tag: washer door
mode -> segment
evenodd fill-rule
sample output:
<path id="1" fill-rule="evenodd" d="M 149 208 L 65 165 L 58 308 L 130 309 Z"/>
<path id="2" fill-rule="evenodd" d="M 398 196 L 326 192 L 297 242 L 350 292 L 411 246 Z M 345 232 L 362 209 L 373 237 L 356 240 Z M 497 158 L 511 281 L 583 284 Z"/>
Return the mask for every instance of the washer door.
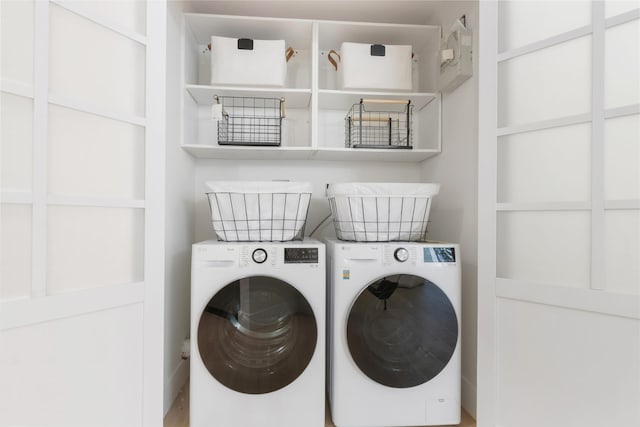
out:
<path id="1" fill-rule="evenodd" d="M 294 381 L 307 367 L 315 350 L 317 338 L 317 324 L 310 305 L 298 290 L 284 281 L 270 277 L 255 276 L 232 282 L 213 296 L 202 313 L 198 326 L 198 346 L 201 359 L 212 376 L 230 389 L 246 394 L 260 394 L 272 392 L 282 388 Z"/>
<path id="2" fill-rule="evenodd" d="M 444 292 L 435 284 L 421 277 L 404 274 L 384 277 L 370 284 L 356 299 L 349 313 L 347 324 L 347 339 L 350 352 L 353 359 L 362 372 L 376 382 L 390 387 L 405 388 L 416 386 L 431 380 L 443 370 L 453 355 L 458 339 L 458 322 L 454 307 Z"/>

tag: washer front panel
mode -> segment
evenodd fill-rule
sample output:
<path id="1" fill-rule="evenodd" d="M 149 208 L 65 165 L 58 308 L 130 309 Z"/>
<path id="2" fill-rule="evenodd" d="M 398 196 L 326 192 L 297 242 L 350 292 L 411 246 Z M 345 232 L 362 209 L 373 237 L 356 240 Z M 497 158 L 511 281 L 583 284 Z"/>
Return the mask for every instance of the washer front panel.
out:
<path id="1" fill-rule="evenodd" d="M 315 318 L 309 303 L 297 289 L 282 280 L 265 276 L 253 276 L 232 282 L 224 287 L 211 298 L 199 319 L 197 335 L 199 355 L 210 374 L 218 381 L 230 389 L 247 394 L 263 394 L 278 390 L 290 384 L 300 376 L 310 362 L 315 350 L 318 332 Z"/>
<path id="2" fill-rule="evenodd" d="M 347 322 L 347 340 L 350 353 L 353 359 L 362 372 L 377 383 L 396 388 L 404 388 L 413 387 L 427 382 L 436 376 L 445 368 L 455 351 L 458 339 L 458 321 L 454 307 L 444 292 L 435 284 L 421 277 L 410 274 L 400 274 L 383 277 L 371 283 L 358 295 L 349 312 Z"/>

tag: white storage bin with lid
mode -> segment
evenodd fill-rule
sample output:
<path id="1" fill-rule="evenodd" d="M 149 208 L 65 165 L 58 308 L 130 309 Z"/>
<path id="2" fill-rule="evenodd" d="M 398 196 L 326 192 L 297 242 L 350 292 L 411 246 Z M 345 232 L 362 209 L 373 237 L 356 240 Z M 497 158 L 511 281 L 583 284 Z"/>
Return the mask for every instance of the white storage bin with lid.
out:
<path id="1" fill-rule="evenodd" d="M 285 83 L 287 66 L 287 53 L 284 40 L 256 40 L 245 38 L 232 38 L 216 36 L 211 36 L 211 85 L 238 85 L 283 87 Z"/>
<path id="2" fill-rule="evenodd" d="M 337 238 L 341 240 L 364 242 L 397 241 L 425 241 L 427 227 L 432 198 L 439 192 L 440 185 L 432 183 L 342 183 L 329 185 L 326 192 L 329 202 Z"/>
<path id="3" fill-rule="evenodd" d="M 306 182 L 258 181 L 212 181 L 205 183 L 211 191 L 207 193 L 210 207 L 213 227 L 219 240 L 228 241 L 280 241 L 303 240 L 305 225 L 312 192 L 312 185 Z"/>
<path id="4" fill-rule="evenodd" d="M 340 89 L 349 90 L 371 89 L 376 90 L 412 90 L 412 45 L 389 45 L 343 42 L 339 54 L 332 50 L 327 57 L 338 73 L 338 85 Z"/>

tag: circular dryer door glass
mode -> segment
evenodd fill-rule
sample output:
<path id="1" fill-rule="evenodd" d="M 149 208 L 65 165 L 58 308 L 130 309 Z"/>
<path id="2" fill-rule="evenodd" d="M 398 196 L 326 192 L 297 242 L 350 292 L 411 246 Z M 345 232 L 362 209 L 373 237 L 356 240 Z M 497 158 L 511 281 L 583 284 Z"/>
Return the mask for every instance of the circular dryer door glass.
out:
<path id="1" fill-rule="evenodd" d="M 349 313 L 347 324 L 347 339 L 350 352 L 356 364 L 366 375 L 376 382 L 390 387 L 405 388 L 416 386 L 431 380 L 443 370 L 453 355 L 458 339 L 458 322 L 454 307 L 444 292 L 432 282 L 414 275 L 404 274 L 384 277 L 370 284 L 356 299 Z"/>
<path id="2" fill-rule="evenodd" d="M 307 367 L 315 350 L 317 338 L 317 325 L 312 309 L 301 293 L 291 285 L 278 279 L 264 276 L 255 276 L 232 282 L 213 296 L 204 309 L 199 321 L 197 342 L 201 359 L 212 376 L 230 389 L 246 394 L 264 394 L 283 388 L 295 380 Z"/>

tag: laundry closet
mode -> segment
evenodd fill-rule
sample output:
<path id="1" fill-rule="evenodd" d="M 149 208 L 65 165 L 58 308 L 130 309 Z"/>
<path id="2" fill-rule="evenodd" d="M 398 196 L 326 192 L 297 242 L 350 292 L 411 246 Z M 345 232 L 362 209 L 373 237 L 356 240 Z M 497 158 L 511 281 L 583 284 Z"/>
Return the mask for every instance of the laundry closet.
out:
<path id="1" fill-rule="evenodd" d="M 448 104 L 457 109 L 456 120 L 467 121 L 466 133 L 449 142 L 449 150 L 459 150 L 464 159 L 454 159 L 451 151 L 447 174 L 442 179 L 428 169 L 429 160 L 447 155 L 445 126 L 451 123 L 443 117 L 444 98 L 440 88 L 440 52 L 444 25 L 445 34 L 461 18 L 471 31 L 477 18 L 477 4 L 461 2 L 454 7 L 450 5 L 441 17 L 432 16 L 429 23 L 426 12 L 409 4 L 394 17 L 387 5 L 332 4 L 333 12 L 318 3 L 301 8 L 299 16 L 286 4 L 247 9 L 240 3 L 227 9 L 195 2 L 184 7 L 184 17 L 175 11 L 175 39 L 171 48 L 181 60 L 170 66 L 181 83 L 180 89 L 170 88 L 175 97 L 168 105 L 181 123 L 173 134 L 177 158 L 168 155 L 167 162 L 181 168 L 178 179 L 184 191 L 191 187 L 195 207 L 190 222 L 193 227 L 192 243 L 214 238 L 206 183 L 213 181 L 306 181 L 312 184 L 312 196 L 307 218 L 306 235 L 315 230 L 313 238 L 335 237 L 332 221 L 321 223 L 331 214 L 325 193 L 328 184 L 344 182 L 442 183 L 440 194 L 432 198 L 432 218 L 427 236 L 430 240 L 453 241 L 461 244 L 462 271 L 472 267 L 475 242 L 473 233 L 462 233 L 461 224 L 448 223 L 446 209 L 473 211 L 475 154 L 474 131 L 475 79 L 471 78 L 454 92 L 461 98 Z M 284 39 L 293 52 L 286 65 L 286 79 L 283 87 L 217 85 L 212 82 L 212 53 L 216 48 L 212 36 L 271 40 Z M 343 42 L 388 45 L 411 45 L 409 87 L 388 90 L 347 88 L 332 62 L 337 60 Z M 246 98 L 284 100 L 279 146 L 228 144 L 219 143 L 221 126 L 216 108 L 231 110 L 231 102 L 247 102 Z M 410 147 L 354 148 L 346 146 L 345 118 L 366 98 L 390 103 L 370 106 L 375 110 L 390 109 L 401 113 L 408 103 L 412 109 Z M 467 399 L 473 402 L 475 367 L 475 303 L 466 307 L 470 314 L 462 315 L 461 334 L 463 352 Z M 179 314 L 182 325 L 179 332 L 175 322 L 168 330 L 166 338 L 173 343 L 167 354 L 166 375 L 177 372 L 175 366 L 183 366 L 177 345 L 188 335 L 188 313 L 180 309 Z M 467 285 L 463 300 L 475 301 L 475 286 Z M 185 303 L 188 295 L 176 295 L 176 299 Z M 419 11 L 425 16 L 415 17 L 408 11 Z M 434 4 L 426 6 L 433 12 L 439 8 Z M 253 114 L 244 104 L 244 115 Z M 476 224 L 470 223 L 464 226 L 471 230 Z"/>
<path id="2" fill-rule="evenodd" d="M 482 426 L 640 425 L 638 377 L 640 373 L 640 219 L 640 106 L 639 59 L 640 9 L 636 1 L 390 1 L 133 1 L 3 0 L 0 4 L 2 26 L 0 220 L 0 425 L 89 425 L 159 425 L 173 404 L 180 404 L 189 377 L 191 334 L 191 268 L 193 244 L 216 237 L 207 194 L 210 182 L 259 181 L 277 184 L 308 182 L 311 186 L 305 235 L 323 241 L 335 239 L 326 185 L 373 182 L 439 184 L 438 193 L 432 197 L 426 239 L 452 244 L 427 248 L 409 245 L 372 254 L 357 250 L 343 260 L 365 266 L 368 258 L 410 263 L 422 259 L 429 274 L 460 268 L 460 291 L 446 312 L 459 314 L 459 336 L 442 338 L 460 369 L 460 378 L 440 376 L 459 387 L 460 402 L 430 399 L 432 413 L 459 405 Z M 251 40 L 284 40 L 286 76 L 282 87 L 212 84 L 212 63 L 212 37 L 243 39 L 241 49 L 250 48 Z M 372 90 L 358 85 L 371 76 L 343 74 L 352 42 L 366 45 L 369 57 L 385 54 L 385 46 L 411 46 L 409 86 Z M 227 112 L 248 108 L 269 117 L 267 132 L 249 132 L 267 138 L 252 146 L 223 133 Z M 472 70 L 442 86 L 441 70 L 453 70 L 465 27 Z M 321 253 L 321 245 L 289 251 L 286 264 L 302 277 Z M 245 71 L 263 79 L 282 78 L 280 64 L 266 69 L 240 68 L 224 77 L 232 80 Z M 350 283 L 352 275 L 372 272 L 348 265 L 328 280 Z M 242 258 L 271 262 L 276 250 L 266 246 Z M 408 279 L 394 282 L 412 290 L 416 282 Z M 333 245 L 333 255 L 350 249 Z M 383 295 L 389 282 L 376 283 Z M 375 131 L 391 117 L 382 135 Z"/>

